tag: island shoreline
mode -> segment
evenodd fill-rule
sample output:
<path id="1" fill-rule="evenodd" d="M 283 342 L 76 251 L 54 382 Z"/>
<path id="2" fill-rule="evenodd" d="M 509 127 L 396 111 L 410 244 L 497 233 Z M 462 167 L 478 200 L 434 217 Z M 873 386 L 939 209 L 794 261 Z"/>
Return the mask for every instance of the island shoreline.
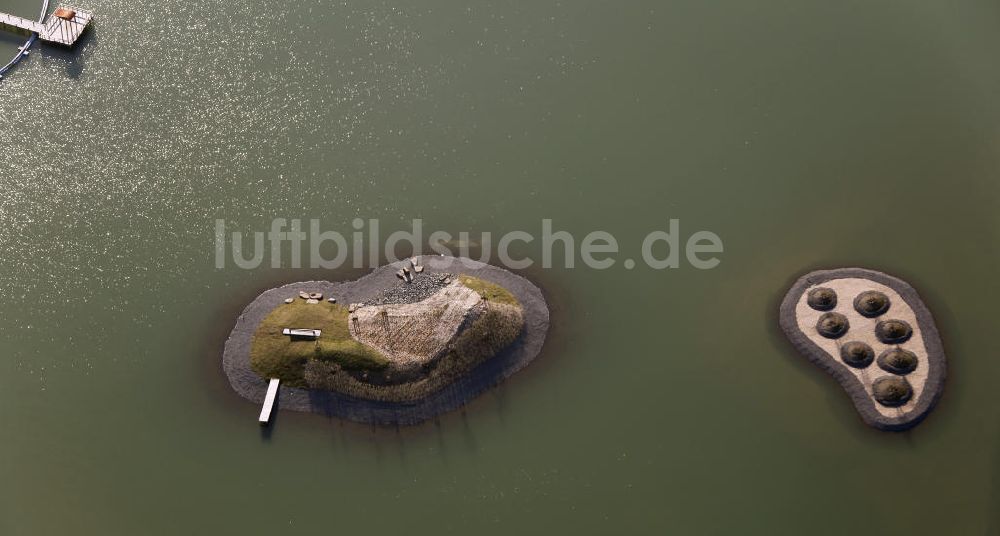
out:
<path id="1" fill-rule="evenodd" d="M 914 287 L 902 280 L 881 272 L 860 268 L 844 268 L 840 269 L 814 271 L 799 277 L 786 294 L 780 305 L 779 314 L 779 325 L 794 347 L 808 359 L 837 380 L 847 393 L 864 422 L 877 429 L 888 431 L 905 431 L 922 422 L 936 405 L 942 394 L 946 378 L 946 358 L 938 329 L 932 315 Z M 924 393 L 917 401 L 911 417 L 886 417 L 875 408 L 875 402 L 861 383 L 854 375 L 846 371 L 842 364 L 818 346 L 799 329 L 796 314 L 796 305 L 807 288 L 840 278 L 861 278 L 875 281 L 891 288 L 904 298 L 915 314 L 927 347 L 929 372 Z"/>

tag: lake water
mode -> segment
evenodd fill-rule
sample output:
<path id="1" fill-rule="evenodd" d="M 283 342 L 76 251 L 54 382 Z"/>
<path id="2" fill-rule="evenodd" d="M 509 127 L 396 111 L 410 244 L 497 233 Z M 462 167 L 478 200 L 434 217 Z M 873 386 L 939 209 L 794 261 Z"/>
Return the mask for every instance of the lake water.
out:
<path id="1" fill-rule="evenodd" d="M 785 2 L 776 1 L 488 2 L 214 2 L 80 0 L 98 15 L 92 30 L 73 53 L 41 46 L 0 84 L 0 222 L 0 423 L 0 533 L 7 534 L 342 534 L 846 534 L 1000 534 L 1000 415 L 996 329 L 1000 180 L 1000 6 L 991 1 Z M 352 218 L 378 218 L 386 234 L 422 217 L 426 230 L 538 232 L 543 217 L 579 237 L 597 228 L 617 235 L 624 256 L 635 256 L 644 235 L 679 218 L 682 234 L 713 230 L 726 246 L 716 269 L 532 269 L 522 272 L 548 292 L 554 324 L 545 352 L 535 363 L 465 409 L 418 428 L 380 429 L 283 412 L 268 437 L 255 424 L 258 408 L 231 392 L 220 369 L 222 345 L 241 307 L 266 287 L 293 280 L 355 278 L 364 271 L 214 268 L 214 220 L 242 230 L 266 230 L 275 217 L 323 220 L 324 228 L 348 230 Z M 811 269 L 856 265 L 887 271 L 914 283 L 937 318 L 951 365 L 943 401 L 926 422 L 907 434 L 868 430 L 836 383 L 795 353 L 776 327 L 778 302 L 795 277 Z M 4 0 L 2 9 L 32 16 L 33 2 Z"/>

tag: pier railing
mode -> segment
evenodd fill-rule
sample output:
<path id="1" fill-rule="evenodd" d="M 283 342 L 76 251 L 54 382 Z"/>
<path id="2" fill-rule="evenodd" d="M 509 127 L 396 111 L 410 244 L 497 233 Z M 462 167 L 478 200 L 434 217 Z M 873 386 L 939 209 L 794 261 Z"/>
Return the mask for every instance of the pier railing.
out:
<path id="1" fill-rule="evenodd" d="M 16 28 L 33 33 L 40 33 L 44 30 L 44 26 L 41 23 L 27 19 L 18 16 L 0 12 L 0 25 Z"/>

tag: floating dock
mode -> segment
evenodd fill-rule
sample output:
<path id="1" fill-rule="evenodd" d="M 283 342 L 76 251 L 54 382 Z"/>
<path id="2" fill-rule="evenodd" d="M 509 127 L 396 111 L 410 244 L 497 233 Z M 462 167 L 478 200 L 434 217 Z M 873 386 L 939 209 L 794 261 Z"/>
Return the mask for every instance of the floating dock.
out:
<path id="1" fill-rule="evenodd" d="M 71 6 L 60 6 L 42 22 L 37 22 L 14 15 L 0 12 L 0 26 L 28 32 L 37 35 L 40 40 L 67 46 L 72 46 L 82 34 L 93 18 L 93 13 Z"/>
<path id="2" fill-rule="evenodd" d="M 272 378 L 269 383 L 263 406 L 259 418 L 259 424 L 262 426 L 269 424 L 273 407 L 277 397 L 280 380 L 276 378 Z"/>

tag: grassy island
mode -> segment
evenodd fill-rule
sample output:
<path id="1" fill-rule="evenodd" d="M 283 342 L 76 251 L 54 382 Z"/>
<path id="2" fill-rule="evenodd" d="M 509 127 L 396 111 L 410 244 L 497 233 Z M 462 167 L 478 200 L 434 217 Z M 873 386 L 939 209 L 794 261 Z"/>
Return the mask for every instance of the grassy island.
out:
<path id="1" fill-rule="evenodd" d="M 283 304 L 267 316 L 258 329 L 251 348 L 251 363 L 255 372 L 266 378 L 278 378 L 288 385 L 305 388 L 304 369 L 310 360 L 334 364 L 347 370 L 379 370 L 388 367 L 389 361 L 376 350 L 352 338 L 348 326 L 348 309 L 341 305 L 325 302 L 309 304 L 302 300 L 296 300 L 290 304 Z M 323 335 L 317 340 L 294 340 L 281 333 L 284 328 L 303 326 L 321 330 Z"/>
<path id="2" fill-rule="evenodd" d="M 253 336 L 249 361 L 254 372 L 265 378 L 280 378 L 284 384 L 294 387 L 338 392 L 361 398 L 384 401 L 411 401 L 427 396 L 456 379 L 509 346 L 517 339 L 524 326 L 523 308 L 511 292 L 499 285 L 472 276 L 444 274 L 421 274 L 411 282 L 401 282 L 372 299 L 372 304 L 352 304 L 348 307 L 326 301 L 295 299 L 279 305 L 264 318 Z M 285 328 L 322 330 L 318 339 L 297 340 L 281 333 Z"/>

